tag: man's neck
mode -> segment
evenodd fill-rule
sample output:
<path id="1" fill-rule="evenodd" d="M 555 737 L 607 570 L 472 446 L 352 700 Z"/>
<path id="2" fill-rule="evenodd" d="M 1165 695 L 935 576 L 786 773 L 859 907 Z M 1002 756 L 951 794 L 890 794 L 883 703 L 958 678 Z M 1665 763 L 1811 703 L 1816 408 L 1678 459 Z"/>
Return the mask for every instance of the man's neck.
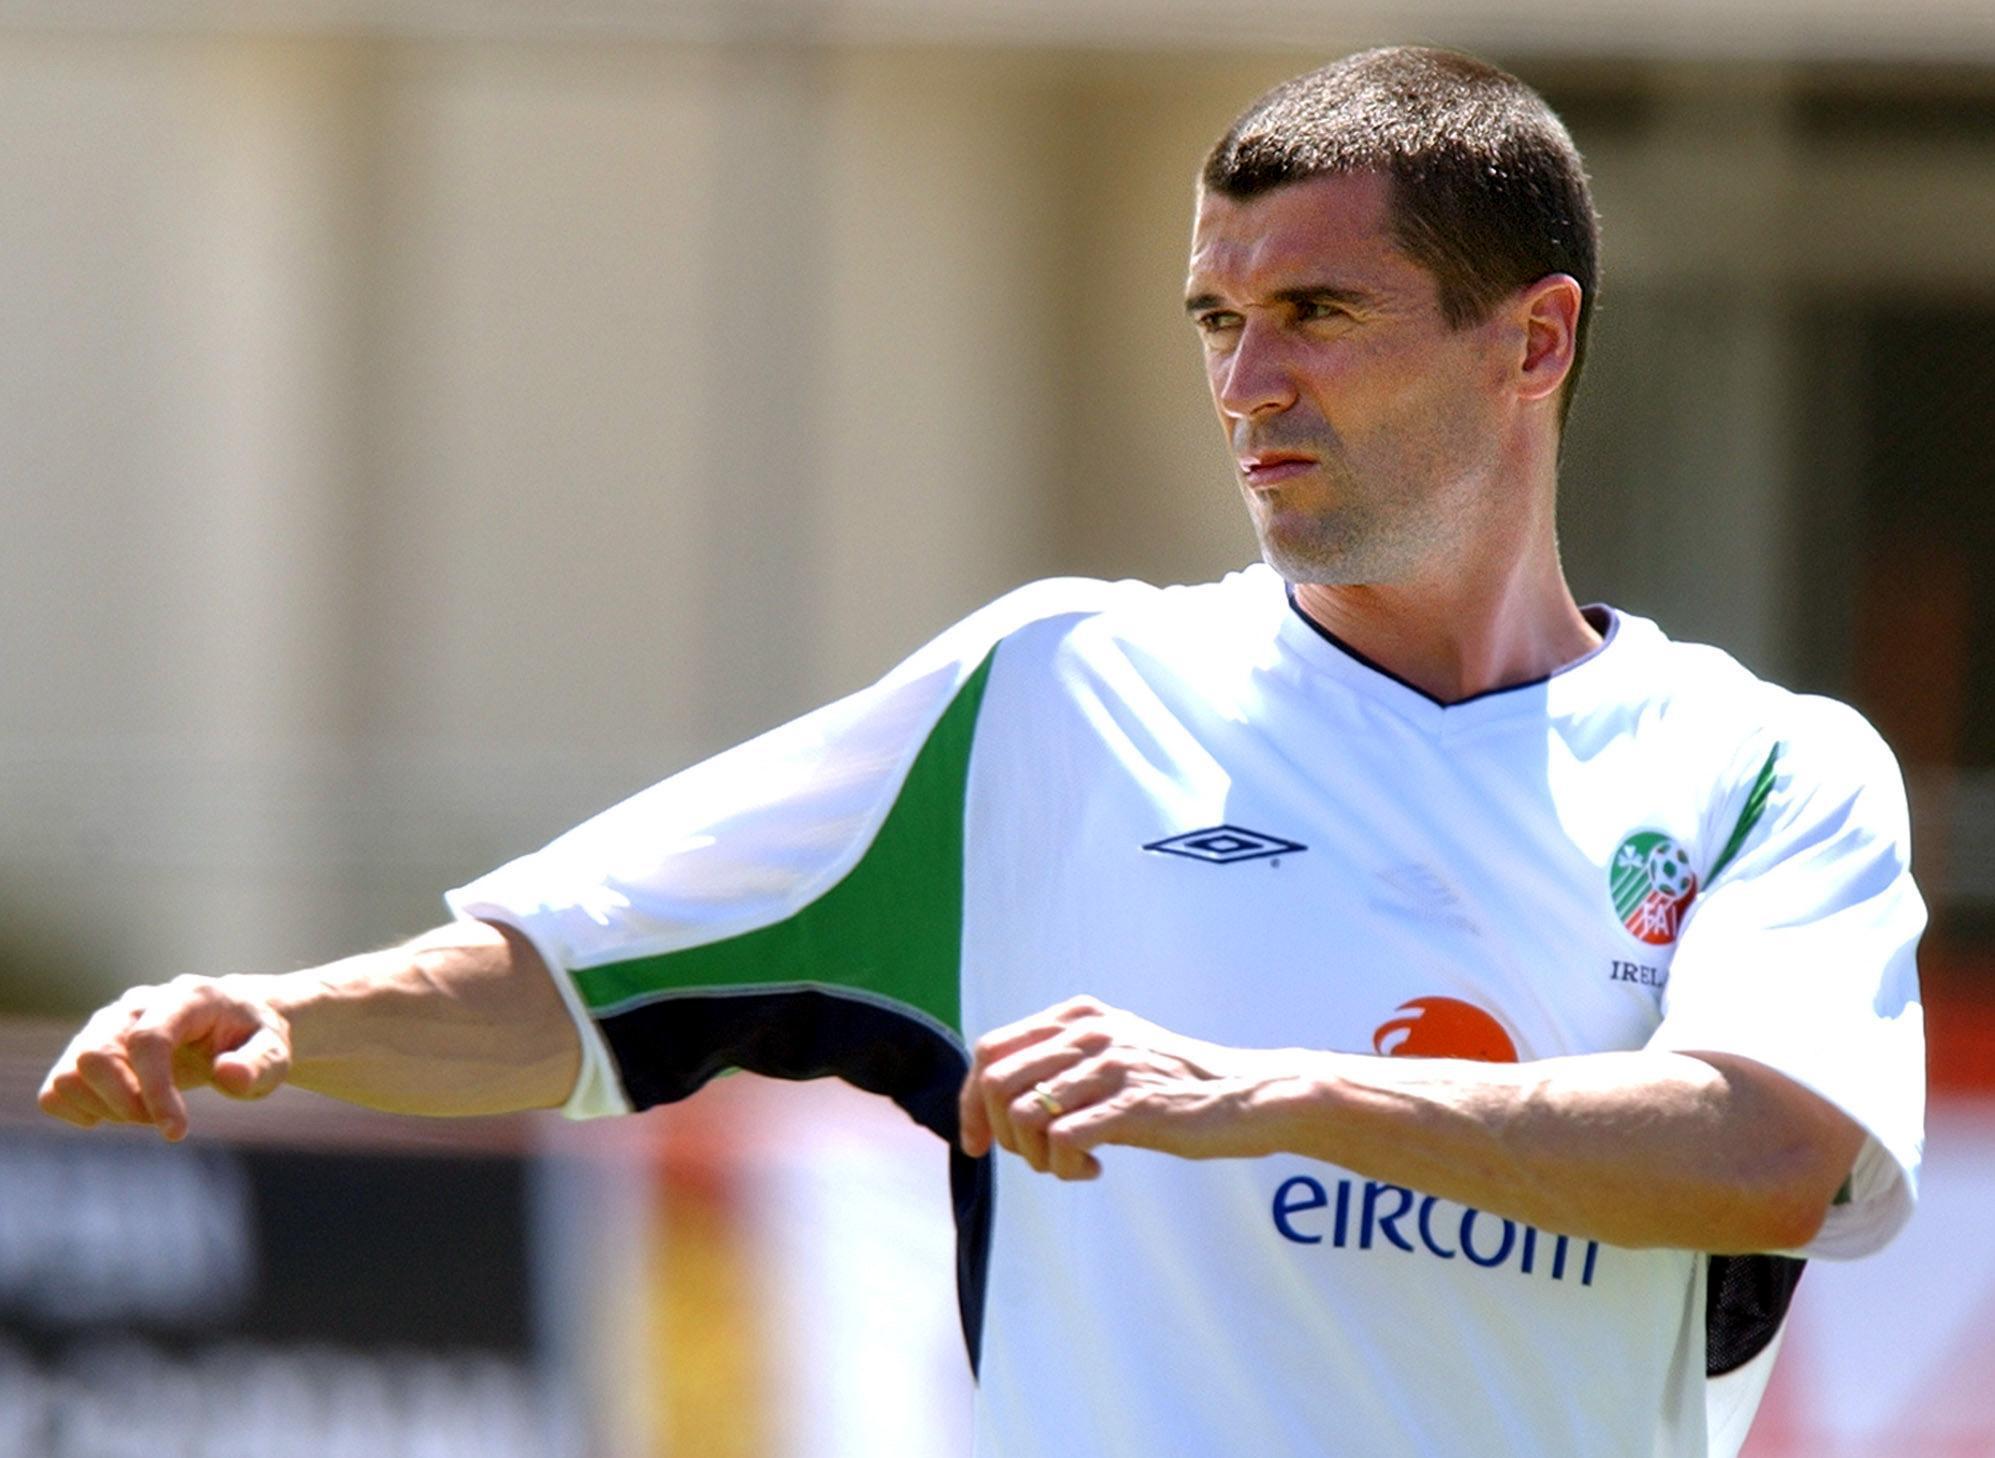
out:
<path id="1" fill-rule="evenodd" d="M 1598 647 L 1603 638 L 1582 614 L 1554 561 L 1548 570 L 1523 568 L 1499 581 L 1449 589 L 1437 586 L 1295 584 L 1295 602 L 1310 619 L 1371 661 L 1445 705 L 1487 692 L 1541 679 Z"/>

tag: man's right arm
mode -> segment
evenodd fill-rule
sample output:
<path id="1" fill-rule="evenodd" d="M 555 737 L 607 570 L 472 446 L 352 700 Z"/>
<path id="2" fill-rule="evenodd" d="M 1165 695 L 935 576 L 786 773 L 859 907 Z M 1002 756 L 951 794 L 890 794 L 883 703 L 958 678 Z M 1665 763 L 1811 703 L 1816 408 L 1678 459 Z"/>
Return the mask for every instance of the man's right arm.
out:
<path id="1" fill-rule="evenodd" d="M 582 1055 L 579 1036 L 539 952 L 518 932 L 485 922 L 464 921 L 441 927 L 407 944 L 290 974 L 178 978 L 168 984 L 135 988 L 96 1014 L 71 1042 L 41 1087 L 42 1111 L 86 1128 L 107 1122 L 152 1124 L 169 1140 L 184 1137 L 189 1119 L 181 1090 L 206 1084 L 236 1098 L 260 1098 L 286 1082 L 356 1104 L 394 1112 L 434 1115 L 490 1114 L 562 1105 L 576 1081 Z"/>

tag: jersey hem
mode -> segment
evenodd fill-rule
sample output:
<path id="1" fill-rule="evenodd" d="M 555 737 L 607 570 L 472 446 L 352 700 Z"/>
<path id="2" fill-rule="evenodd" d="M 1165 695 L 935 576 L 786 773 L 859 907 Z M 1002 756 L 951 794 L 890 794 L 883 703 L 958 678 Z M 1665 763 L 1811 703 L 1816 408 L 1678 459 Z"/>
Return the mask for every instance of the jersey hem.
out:
<path id="1" fill-rule="evenodd" d="M 633 1107 L 624 1092 L 602 1033 L 580 998 L 580 994 L 553 949 L 539 933 L 532 920 L 500 904 L 463 896 L 458 889 L 445 893 L 445 904 L 456 919 L 500 923 L 522 935 L 535 947 L 580 1038 L 583 1052 L 575 1083 L 559 1110 L 564 1117 L 577 1121 L 633 1112 Z"/>
<path id="2" fill-rule="evenodd" d="M 836 999 L 862 1003 L 920 1024 L 968 1057 L 967 1045 L 961 1033 L 916 1005 L 867 989 L 807 979 L 774 982 L 694 984 L 655 989 L 591 1009 L 595 1017 L 604 1020 L 651 1005 L 674 999 L 769 996 L 812 991 Z"/>

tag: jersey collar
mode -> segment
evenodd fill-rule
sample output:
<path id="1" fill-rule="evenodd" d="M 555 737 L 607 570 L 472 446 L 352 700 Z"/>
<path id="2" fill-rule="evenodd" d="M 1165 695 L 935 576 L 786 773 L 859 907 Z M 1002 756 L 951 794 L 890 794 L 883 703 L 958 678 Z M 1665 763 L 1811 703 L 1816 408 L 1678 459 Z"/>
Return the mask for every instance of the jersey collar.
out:
<path id="1" fill-rule="evenodd" d="M 1299 656 L 1353 690 L 1434 731 L 1451 731 L 1524 717 L 1541 719 L 1582 705 L 1622 633 L 1623 615 L 1613 607 L 1598 603 L 1582 608 L 1583 615 L 1602 636 L 1601 644 L 1540 678 L 1485 691 L 1454 703 L 1444 703 L 1356 650 L 1301 609 L 1291 584 L 1282 583 L 1288 606 L 1280 637 Z"/>

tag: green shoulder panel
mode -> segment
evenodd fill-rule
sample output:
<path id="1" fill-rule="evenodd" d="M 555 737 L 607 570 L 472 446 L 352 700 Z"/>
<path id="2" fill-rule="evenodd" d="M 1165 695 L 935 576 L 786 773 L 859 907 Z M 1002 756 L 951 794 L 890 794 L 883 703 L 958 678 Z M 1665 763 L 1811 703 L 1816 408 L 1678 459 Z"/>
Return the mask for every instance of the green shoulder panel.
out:
<path id="1" fill-rule="evenodd" d="M 1776 775 L 1777 764 L 1785 746 L 1776 742 L 1761 768 L 1743 806 L 1737 823 L 1706 878 L 1706 886 L 1713 882 L 1737 854 L 1764 814 Z"/>
<path id="2" fill-rule="evenodd" d="M 963 904 L 964 814 L 969 760 L 979 711 L 995 649 L 962 684 L 915 757 L 897 797 L 866 851 L 846 876 L 784 921 L 701 946 L 577 971 L 573 979 L 586 1005 L 599 1016 L 682 992 L 709 995 L 813 987 L 899 1008 L 961 1040 L 960 969 Z"/>

